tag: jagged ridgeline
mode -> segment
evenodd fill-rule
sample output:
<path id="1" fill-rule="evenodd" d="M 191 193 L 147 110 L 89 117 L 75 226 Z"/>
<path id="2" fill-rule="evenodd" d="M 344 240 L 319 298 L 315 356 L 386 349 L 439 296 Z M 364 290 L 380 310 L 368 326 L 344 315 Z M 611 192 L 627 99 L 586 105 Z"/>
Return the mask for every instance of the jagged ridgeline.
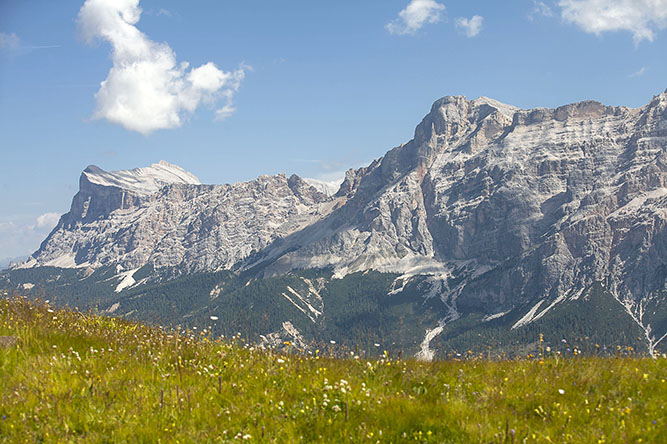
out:
<path id="1" fill-rule="evenodd" d="M 253 181 L 228 185 L 202 185 L 194 175 L 165 162 L 129 171 L 106 172 L 92 165 L 83 172 L 70 210 L 29 260 L 4 272 L 0 278 L 4 289 L 54 299 L 61 303 L 152 322 L 214 328 L 218 334 L 241 334 L 250 340 L 269 344 L 289 341 L 303 348 L 332 342 L 372 351 L 388 349 L 429 360 L 478 350 L 493 353 L 528 353 L 538 346 L 540 332 L 551 347 L 601 353 L 616 353 L 619 347 L 652 354 L 667 350 L 667 236 L 667 91 L 642 108 L 612 107 L 589 101 L 548 109 L 524 110 L 486 98 L 445 97 L 437 101 L 416 129 L 414 138 L 363 168 L 348 171 L 341 185 L 282 175 L 262 176 Z"/>

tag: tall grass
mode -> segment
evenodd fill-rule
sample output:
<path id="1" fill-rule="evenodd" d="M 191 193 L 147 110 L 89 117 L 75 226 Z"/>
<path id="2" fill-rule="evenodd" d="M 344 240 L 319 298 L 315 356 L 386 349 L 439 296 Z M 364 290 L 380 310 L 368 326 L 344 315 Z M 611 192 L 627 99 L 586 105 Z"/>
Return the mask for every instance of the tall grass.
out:
<path id="1" fill-rule="evenodd" d="M 316 352 L 311 357 L 289 353 L 289 343 L 282 352 L 254 348 L 235 338 L 215 341 L 204 332 L 166 331 L 108 317 L 51 308 L 48 304 L 16 298 L 0 300 L 0 335 L 18 337 L 18 343 L 0 349 L 0 442 L 158 442 L 162 443 L 291 442 L 472 443 L 569 442 L 574 443 L 663 442 L 667 433 L 665 406 L 667 399 L 667 362 L 664 358 L 626 357 L 608 358 L 551 356 L 527 360 L 495 361 L 476 359 L 430 363 L 389 359 L 368 360 L 351 354 L 347 359 L 333 359 Z"/>

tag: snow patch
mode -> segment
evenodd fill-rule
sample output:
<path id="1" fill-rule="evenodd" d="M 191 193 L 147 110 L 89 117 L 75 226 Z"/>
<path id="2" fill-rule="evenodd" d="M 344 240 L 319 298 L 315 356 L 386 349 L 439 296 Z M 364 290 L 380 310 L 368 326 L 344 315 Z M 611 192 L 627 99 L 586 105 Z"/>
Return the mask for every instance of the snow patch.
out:
<path id="1" fill-rule="evenodd" d="M 35 267 L 38 265 L 38 261 L 34 258 L 31 256 L 24 262 L 20 262 L 15 265 L 12 269 L 27 269 Z"/>
<path id="2" fill-rule="evenodd" d="M 302 279 L 307 285 L 310 293 L 311 293 L 321 300 L 321 296 L 317 290 L 315 288 L 313 284 L 309 279 L 303 278 Z"/>
<path id="3" fill-rule="evenodd" d="M 512 118 L 516 112 L 522 109 L 512 105 L 503 103 L 488 97 L 482 96 L 474 100 L 471 101 L 477 106 L 485 104 L 497 109 L 501 114 L 509 118 Z"/>
<path id="4" fill-rule="evenodd" d="M 659 338 L 652 334 L 652 326 L 644 320 L 645 306 L 646 301 L 644 300 L 638 302 L 628 299 L 621 300 L 617 298 L 616 299 L 623 307 L 628 314 L 643 331 L 646 339 L 649 353 L 652 357 L 656 358 L 656 347 L 667 336 L 667 332 Z"/>
<path id="5" fill-rule="evenodd" d="M 296 329 L 290 321 L 286 321 L 282 323 L 283 330 L 292 338 L 291 342 L 299 348 L 306 349 L 305 341 L 304 343 L 303 337 L 300 332 Z"/>
<path id="6" fill-rule="evenodd" d="M 210 291 L 209 296 L 210 294 L 210 299 L 213 300 L 217 298 L 221 292 L 222 290 L 221 284 L 218 284 Z"/>
<path id="7" fill-rule="evenodd" d="M 486 315 L 482 320 L 482 322 L 487 322 L 504 316 L 512 310 L 507 310 L 509 311 L 499 312 L 494 314 Z"/>
<path id="8" fill-rule="evenodd" d="M 289 286 L 287 286 L 288 291 L 298 298 L 301 302 L 305 304 L 310 311 L 317 317 L 317 316 L 321 315 L 321 312 L 315 309 L 306 299 L 293 289 Z"/>
<path id="9" fill-rule="evenodd" d="M 343 177 L 339 180 L 331 181 L 322 181 L 317 179 L 307 178 L 302 178 L 305 182 L 313 187 L 318 191 L 328 197 L 335 195 L 338 191 L 343 181 Z"/>
<path id="10" fill-rule="evenodd" d="M 556 305 L 564 300 L 566 295 L 565 294 L 561 294 L 546 308 L 539 313 L 533 318 L 532 318 L 530 322 L 532 322 L 536 321 L 542 317 L 550 310 Z"/>
<path id="11" fill-rule="evenodd" d="M 22 288 L 26 290 L 30 290 L 35 287 L 35 284 L 31 283 L 23 283 L 22 286 Z"/>
<path id="12" fill-rule="evenodd" d="M 410 280 L 412 276 L 399 276 L 399 277 L 395 279 L 392 283 L 391 289 L 387 295 L 390 296 L 400 293 L 405 289 L 405 287 Z M 396 285 L 400 280 L 401 284 L 400 287 L 396 287 Z"/>
<path id="13" fill-rule="evenodd" d="M 115 290 L 116 294 L 120 292 L 124 289 L 130 287 L 135 284 L 135 280 L 132 275 L 140 269 L 136 268 L 131 270 L 124 272 L 120 274 L 120 282 L 117 286 Z"/>
<path id="14" fill-rule="evenodd" d="M 68 253 L 70 254 L 65 254 L 51 260 L 43 264 L 43 266 L 49 266 L 61 268 L 76 268 L 77 266 L 75 259 L 74 253 Z"/>
<path id="15" fill-rule="evenodd" d="M 528 324 L 533 321 L 534 318 L 537 311 L 544 301 L 545 300 L 541 300 L 530 309 L 527 313 L 512 326 L 511 329 L 515 329 Z"/>
<path id="16" fill-rule="evenodd" d="M 103 313 L 110 314 L 115 313 L 113 312 L 117 311 L 120 306 L 120 303 L 116 302 L 117 303 L 112 304 L 109 308 L 103 311 Z"/>
<path id="17" fill-rule="evenodd" d="M 585 288 L 580 288 L 572 293 L 572 297 L 571 295 L 570 298 L 572 300 L 578 300 L 581 296 L 585 290 Z"/>
<path id="18" fill-rule="evenodd" d="M 308 313 L 291 298 L 285 293 L 283 291 L 282 296 L 284 297 L 291 303 L 299 310 L 311 319 L 311 321 L 313 320 Z"/>
<path id="19" fill-rule="evenodd" d="M 420 350 L 415 356 L 416 359 L 423 361 L 432 361 L 435 355 L 435 351 L 430 348 L 430 342 L 444 330 L 444 323 L 440 323 L 439 325 L 431 329 L 426 329 L 426 331 L 424 339 L 420 345 Z"/>
<path id="20" fill-rule="evenodd" d="M 302 335 L 290 321 L 285 321 L 281 324 L 282 328 L 280 331 L 270 333 L 265 336 L 260 334 L 261 343 L 260 341 L 260 347 L 276 347 L 281 345 L 284 343 L 284 339 L 288 339 L 291 345 L 300 350 L 305 350 L 308 348 Z"/>
<path id="21" fill-rule="evenodd" d="M 438 277 L 429 278 L 425 281 L 431 285 L 431 286 L 428 292 L 422 297 L 427 300 L 439 296 L 444 297 L 443 289 L 443 285 L 445 281 L 444 276 Z M 450 316 L 452 315 L 450 306 Z M 458 316 L 458 313 L 455 314 Z"/>
<path id="22" fill-rule="evenodd" d="M 164 186 L 170 184 L 193 184 L 197 185 L 201 183 L 198 178 L 180 167 L 161 160 L 161 161 L 148 167 L 117 171 L 108 172 L 94 165 L 87 167 L 83 173 L 90 182 L 98 185 L 110 187 L 115 187 L 130 191 L 140 195 L 146 195 L 154 193 Z"/>
<path id="23" fill-rule="evenodd" d="M 322 316 L 322 311 L 314 307 L 311 302 L 318 302 L 321 306 L 322 302 L 321 297 L 310 281 L 306 279 L 303 279 L 309 288 L 309 292 L 307 296 L 304 297 L 290 286 L 285 286 L 290 295 L 286 293 L 282 293 L 282 296 L 292 303 L 295 307 L 305 314 L 314 324 L 318 317 Z"/>

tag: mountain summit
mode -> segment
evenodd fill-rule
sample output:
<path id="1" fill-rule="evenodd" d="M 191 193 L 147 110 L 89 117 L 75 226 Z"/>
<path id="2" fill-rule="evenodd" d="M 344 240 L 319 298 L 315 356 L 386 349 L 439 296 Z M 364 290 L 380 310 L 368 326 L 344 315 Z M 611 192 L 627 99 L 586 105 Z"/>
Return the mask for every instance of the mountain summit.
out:
<path id="1" fill-rule="evenodd" d="M 88 183 L 106 187 L 113 187 L 139 194 L 151 194 L 157 191 L 163 186 L 171 184 L 201 184 L 198 178 L 180 167 L 162 160 L 157 163 L 145 168 L 138 168 L 130 170 L 107 172 L 94 165 L 90 165 L 83 171 L 81 180 L 86 180 Z"/>

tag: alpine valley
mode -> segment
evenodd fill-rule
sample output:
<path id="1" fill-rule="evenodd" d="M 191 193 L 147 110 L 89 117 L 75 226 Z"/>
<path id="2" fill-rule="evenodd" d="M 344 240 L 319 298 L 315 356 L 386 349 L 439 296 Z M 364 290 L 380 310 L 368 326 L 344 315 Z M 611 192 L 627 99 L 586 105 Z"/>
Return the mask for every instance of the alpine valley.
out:
<path id="1" fill-rule="evenodd" d="M 373 354 L 384 350 L 428 360 L 469 352 L 512 355 L 529 353 L 537 347 L 540 336 L 554 349 L 575 347 L 586 353 L 612 353 L 628 348 L 653 355 L 667 351 L 667 147 L 667 91 L 640 108 L 608 106 L 590 101 L 549 109 L 524 110 L 486 98 L 445 97 L 435 102 L 411 139 L 363 168 L 348 171 L 340 187 L 294 175 L 262 176 L 250 182 L 222 185 L 204 185 L 192 174 L 165 162 L 127 171 L 107 172 L 93 165 L 84 170 L 70 209 L 31 258 L 0 273 L 0 287 L 9 292 L 50 299 L 59 304 L 165 325 L 212 329 L 214 335 L 240 335 L 247 341 L 264 345 L 290 344 L 297 349 L 315 349 L 331 343 Z"/>

